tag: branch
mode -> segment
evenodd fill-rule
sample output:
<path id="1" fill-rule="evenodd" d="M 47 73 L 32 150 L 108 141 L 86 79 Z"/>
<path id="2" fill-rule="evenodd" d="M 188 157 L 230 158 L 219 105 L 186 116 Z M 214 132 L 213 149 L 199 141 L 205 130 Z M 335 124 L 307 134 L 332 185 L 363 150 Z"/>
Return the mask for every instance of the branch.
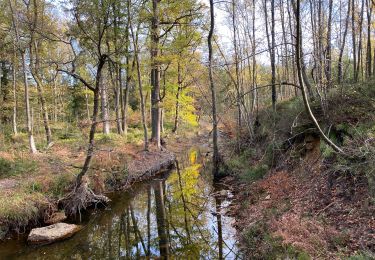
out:
<path id="1" fill-rule="evenodd" d="M 73 72 L 68 71 L 63 69 L 59 69 L 58 67 L 57 71 L 65 73 L 82 82 L 86 87 L 92 91 L 95 91 L 95 88 L 90 85 L 92 84 L 90 84 L 79 75 Z"/>

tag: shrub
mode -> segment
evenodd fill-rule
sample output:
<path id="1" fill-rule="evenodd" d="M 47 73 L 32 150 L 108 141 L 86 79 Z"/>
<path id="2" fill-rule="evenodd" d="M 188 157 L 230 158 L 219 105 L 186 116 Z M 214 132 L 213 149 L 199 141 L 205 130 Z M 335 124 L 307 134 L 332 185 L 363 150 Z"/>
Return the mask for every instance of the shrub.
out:
<path id="1" fill-rule="evenodd" d="M 267 229 L 267 224 L 263 221 L 259 221 L 250 227 L 245 230 L 242 234 L 243 241 L 246 246 L 246 252 L 245 252 L 250 259 L 291 259 L 306 260 L 311 258 L 307 253 L 296 248 L 291 245 L 287 245 L 283 244 L 282 238 L 272 236 Z"/>
<path id="2" fill-rule="evenodd" d="M 361 252 L 357 254 L 349 257 L 349 260 L 370 260 L 375 259 L 375 257 L 374 253 L 368 252 Z"/>
<path id="3" fill-rule="evenodd" d="M 64 195 L 67 188 L 71 185 L 73 180 L 75 176 L 70 174 L 60 174 L 53 180 L 48 190 L 49 193 L 58 198 L 60 198 Z"/>
<path id="4" fill-rule="evenodd" d="M 241 176 L 242 179 L 247 182 L 251 182 L 256 181 L 263 178 L 266 173 L 268 172 L 269 168 L 267 165 L 263 164 L 259 165 L 258 165 L 248 168 Z"/>
<path id="5" fill-rule="evenodd" d="M 1 158 L 0 159 L 0 175 L 1 177 L 6 176 L 11 172 L 12 168 L 12 163 L 9 161 L 5 159 Z"/>

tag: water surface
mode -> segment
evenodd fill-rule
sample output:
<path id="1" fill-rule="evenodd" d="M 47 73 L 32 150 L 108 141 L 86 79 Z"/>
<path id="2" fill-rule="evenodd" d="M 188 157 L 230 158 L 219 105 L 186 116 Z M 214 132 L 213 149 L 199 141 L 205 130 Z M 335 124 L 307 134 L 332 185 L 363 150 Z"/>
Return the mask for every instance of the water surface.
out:
<path id="1" fill-rule="evenodd" d="M 0 259 L 7 259 L 147 259 L 151 258 L 172 259 L 238 259 L 235 236 L 235 230 L 232 226 L 233 219 L 225 215 L 225 210 L 229 203 L 230 193 L 222 187 L 212 185 L 212 180 L 204 160 L 200 157 L 198 149 L 191 149 L 187 154 L 179 158 L 176 169 L 156 177 L 151 181 L 134 186 L 132 190 L 112 195 L 112 202 L 107 209 L 90 212 L 83 220 L 84 229 L 68 240 L 49 245 L 36 247 L 26 245 L 24 236 L 0 244 Z"/>

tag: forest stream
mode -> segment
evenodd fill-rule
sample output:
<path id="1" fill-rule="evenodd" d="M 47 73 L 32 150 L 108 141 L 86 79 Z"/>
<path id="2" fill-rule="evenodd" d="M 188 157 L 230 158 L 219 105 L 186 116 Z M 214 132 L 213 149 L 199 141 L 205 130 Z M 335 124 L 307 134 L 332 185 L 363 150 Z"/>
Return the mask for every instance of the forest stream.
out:
<path id="1" fill-rule="evenodd" d="M 232 225 L 235 220 L 224 213 L 232 195 L 223 185 L 213 185 L 208 163 L 201 155 L 198 148 L 192 148 L 187 153 L 179 157 L 175 169 L 160 175 L 149 181 L 135 185 L 130 191 L 110 194 L 111 202 L 107 209 L 93 210 L 82 216 L 83 229 L 70 239 L 50 245 L 40 246 L 29 246 L 26 242 L 26 234 L 0 244 L 0 255 L 2 259 L 129 259 L 150 258 L 217 259 L 236 259 L 240 258 L 236 244 L 236 232 Z"/>

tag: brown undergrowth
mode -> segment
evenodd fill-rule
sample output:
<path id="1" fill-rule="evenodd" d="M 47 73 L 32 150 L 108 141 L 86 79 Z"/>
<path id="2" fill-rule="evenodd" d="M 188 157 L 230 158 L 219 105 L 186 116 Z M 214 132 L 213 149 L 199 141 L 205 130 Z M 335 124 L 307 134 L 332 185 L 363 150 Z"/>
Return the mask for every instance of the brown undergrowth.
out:
<path id="1" fill-rule="evenodd" d="M 233 205 L 233 214 L 236 218 L 236 228 L 243 231 L 240 235 L 244 251 L 255 259 L 271 259 L 276 256 L 301 257 L 301 252 L 305 252 L 310 257 L 317 259 L 340 259 L 360 251 L 373 251 L 375 242 L 374 232 L 375 220 L 371 217 L 374 212 L 374 206 L 364 205 L 369 197 L 364 183 L 358 181 L 353 184 L 350 178 L 332 178 L 318 155 L 317 150 L 306 155 L 298 164 L 285 166 L 284 170 L 270 171 L 264 179 L 256 182 L 250 186 L 246 183 L 234 190 L 236 194 Z M 257 236 L 257 232 L 263 232 L 262 237 Z M 354 184 L 355 191 L 347 191 L 352 189 Z M 272 253 L 272 249 L 277 251 Z M 349 197 L 347 192 L 351 193 Z"/>
<path id="2" fill-rule="evenodd" d="M 335 89 L 329 96 L 330 111 L 325 116 L 318 104 L 311 104 L 322 126 L 332 139 L 344 149 L 348 156 L 339 156 L 323 143 L 301 108 L 301 101 L 297 99 L 278 104 L 278 115 L 272 118 L 270 110 L 261 111 L 259 115 L 260 124 L 255 131 L 253 138 L 243 138 L 243 151 L 241 155 L 227 154 L 227 161 L 232 174 L 226 181 L 232 185 L 235 196 L 232 205 L 232 213 L 236 218 L 236 225 L 244 253 L 252 259 L 373 259 L 375 250 L 375 208 L 374 191 L 375 108 L 373 84 L 350 86 L 345 90 Z"/>

